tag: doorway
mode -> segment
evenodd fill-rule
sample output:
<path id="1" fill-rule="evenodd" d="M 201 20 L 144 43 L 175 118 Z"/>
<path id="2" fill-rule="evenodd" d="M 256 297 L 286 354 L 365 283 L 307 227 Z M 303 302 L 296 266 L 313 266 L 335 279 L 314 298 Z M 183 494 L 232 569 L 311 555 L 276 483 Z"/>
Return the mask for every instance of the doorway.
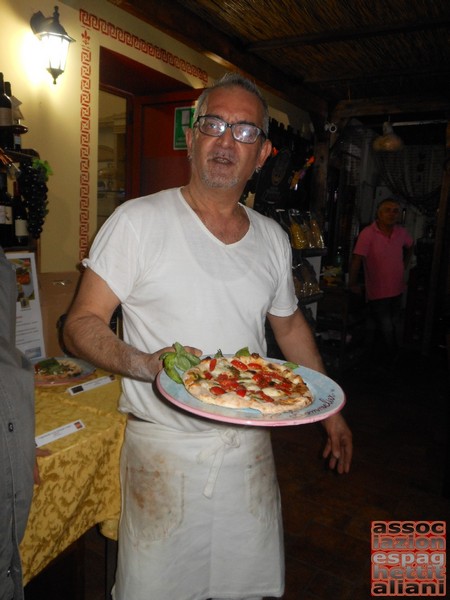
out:
<path id="1" fill-rule="evenodd" d="M 97 204 L 97 229 L 101 226 L 112 213 L 125 199 L 126 157 L 126 98 L 100 90 L 99 97 L 98 142 Z"/>
<path id="2" fill-rule="evenodd" d="M 151 193 L 167 187 L 184 184 L 189 170 L 186 151 L 172 147 L 175 108 L 194 104 L 201 91 L 115 52 L 102 47 L 100 51 L 100 72 L 98 156 L 98 199 L 97 222 L 98 228 L 120 203 L 128 199 Z"/>

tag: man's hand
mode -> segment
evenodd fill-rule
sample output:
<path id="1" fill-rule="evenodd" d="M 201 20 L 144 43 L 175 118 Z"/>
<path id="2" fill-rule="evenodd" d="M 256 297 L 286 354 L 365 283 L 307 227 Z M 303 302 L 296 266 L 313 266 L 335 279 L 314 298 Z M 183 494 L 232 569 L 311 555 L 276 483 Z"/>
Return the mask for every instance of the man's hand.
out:
<path id="1" fill-rule="evenodd" d="M 323 454 L 324 459 L 329 457 L 329 465 L 331 469 L 336 468 L 339 474 L 349 473 L 353 450 L 352 439 L 352 435 L 350 430 L 341 414 L 338 413 L 328 418 L 322 422 L 326 430 L 328 438 Z"/>

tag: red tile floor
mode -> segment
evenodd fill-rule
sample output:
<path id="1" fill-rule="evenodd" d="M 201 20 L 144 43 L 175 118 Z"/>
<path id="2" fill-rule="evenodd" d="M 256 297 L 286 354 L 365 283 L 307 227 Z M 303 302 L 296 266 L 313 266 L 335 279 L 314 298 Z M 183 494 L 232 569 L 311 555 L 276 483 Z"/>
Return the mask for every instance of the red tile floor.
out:
<path id="1" fill-rule="evenodd" d="M 272 433 L 284 509 L 286 564 L 286 589 L 283 600 L 370 600 L 370 526 L 372 520 L 444 520 L 450 523 L 450 483 L 444 480 L 449 458 L 449 393 L 448 360 L 444 350 L 438 350 L 426 358 L 417 352 L 404 351 L 394 371 L 386 372 L 366 364 L 335 377 L 346 391 L 347 401 L 344 413 L 353 431 L 355 452 L 351 473 L 340 477 L 328 469 L 321 458 L 323 443 L 321 425 L 311 425 L 274 429 Z M 85 537 L 85 600 L 105 600 L 105 542 L 94 528 Z M 65 600 L 72 599 L 70 579 L 64 576 L 62 567 L 56 567 L 46 575 L 45 593 L 33 592 L 29 586 L 27 600 L 38 598 Z M 57 591 L 50 593 L 49 581 Z"/>

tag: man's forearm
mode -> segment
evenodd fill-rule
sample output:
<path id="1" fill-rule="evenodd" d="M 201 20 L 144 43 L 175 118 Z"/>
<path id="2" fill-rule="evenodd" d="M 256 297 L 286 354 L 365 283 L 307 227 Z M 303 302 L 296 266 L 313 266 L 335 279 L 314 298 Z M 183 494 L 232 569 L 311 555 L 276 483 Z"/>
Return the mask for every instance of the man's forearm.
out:
<path id="1" fill-rule="evenodd" d="M 152 381 L 159 369 L 158 358 L 154 356 L 143 352 L 131 346 L 118 338 L 110 328 L 98 317 L 91 315 L 67 320 L 64 327 L 64 342 L 68 350 L 75 355 L 102 369 L 128 377 L 144 381 Z"/>
<path id="2" fill-rule="evenodd" d="M 325 372 L 325 368 L 312 331 L 305 319 L 300 313 L 296 313 L 293 317 L 289 326 L 284 326 L 276 331 L 274 331 L 277 342 L 284 356 L 288 360 L 320 372 Z"/>

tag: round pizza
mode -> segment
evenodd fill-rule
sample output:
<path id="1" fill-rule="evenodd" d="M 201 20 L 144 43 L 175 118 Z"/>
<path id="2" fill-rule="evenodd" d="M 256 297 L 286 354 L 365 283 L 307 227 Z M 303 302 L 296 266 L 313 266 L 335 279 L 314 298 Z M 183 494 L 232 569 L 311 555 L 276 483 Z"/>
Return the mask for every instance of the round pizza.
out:
<path id="1" fill-rule="evenodd" d="M 63 358 L 48 358 L 36 363 L 34 367 L 36 376 L 43 381 L 50 381 L 65 380 L 65 379 L 79 376 L 82 372 L 82 368 L 75 362 L 69 359 Z"/>
<path id="2" fill-rule="evenodd" d="M 301 376 L 293 371 L 289 364 L 281 364 L 262 358 L 257 352 L 244 356 L 223 356 L 203 358 L 198 364 L 186 370 L 181 376 L 186 390 L 196 398 L 206 403 L 236 409 L 249 408 L 254 409 L 268 415 L 278 414 L 288 411 L 293 411 L 309 406 L 313 401 L 313 395 Z"/>

